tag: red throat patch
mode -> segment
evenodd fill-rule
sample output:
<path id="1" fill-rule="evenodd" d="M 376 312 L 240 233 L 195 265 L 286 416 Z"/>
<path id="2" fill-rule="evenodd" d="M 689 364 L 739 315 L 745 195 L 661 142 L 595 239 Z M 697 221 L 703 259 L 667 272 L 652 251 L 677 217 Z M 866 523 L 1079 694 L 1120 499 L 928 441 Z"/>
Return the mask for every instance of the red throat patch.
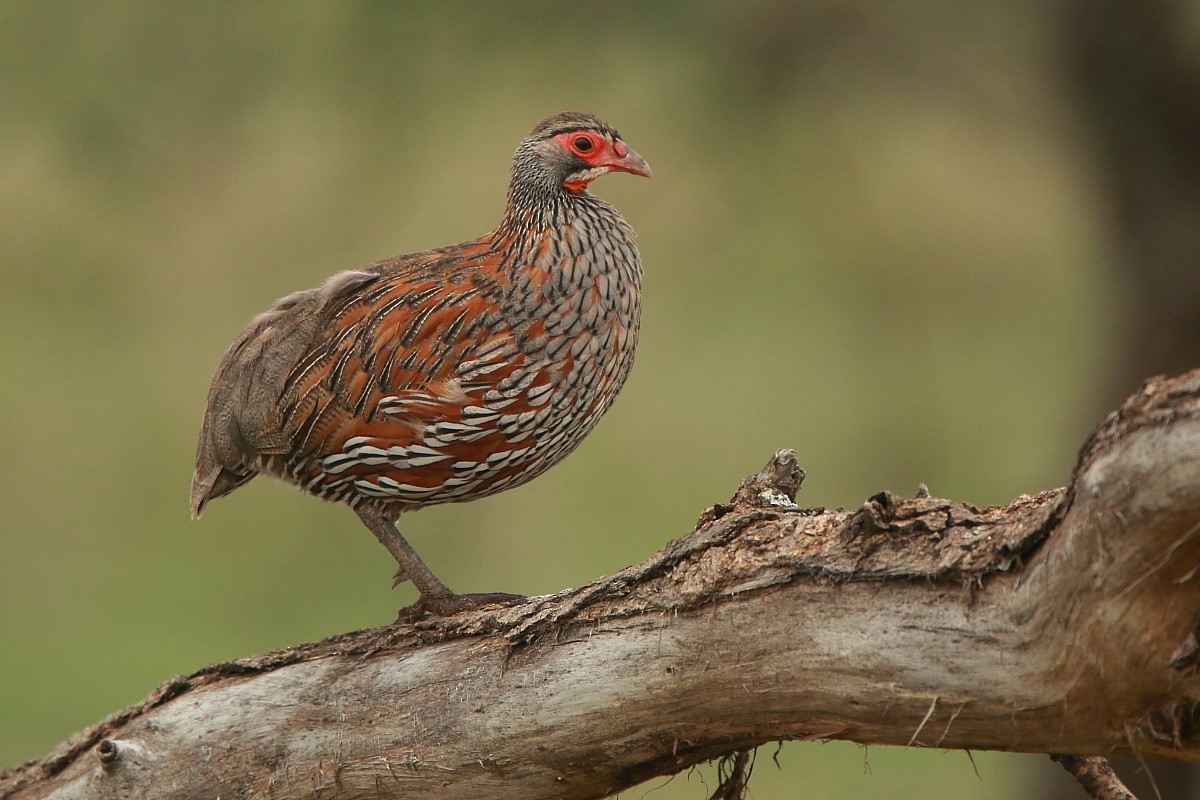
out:
<path id="1" fill-rule="evenodd" d="M 566 181 L 563 183 L 563 187 L 568 190 L 574 192 L 580 192 L 586 189 L 589 182 L 581 180 L 575 181 Z"/>

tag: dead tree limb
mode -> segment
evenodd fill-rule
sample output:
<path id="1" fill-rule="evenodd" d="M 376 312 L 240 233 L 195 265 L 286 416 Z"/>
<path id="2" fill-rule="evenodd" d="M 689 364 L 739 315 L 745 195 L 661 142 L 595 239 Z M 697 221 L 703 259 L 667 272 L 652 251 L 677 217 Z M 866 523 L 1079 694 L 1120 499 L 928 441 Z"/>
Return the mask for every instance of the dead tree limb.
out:
<path id="1" fill-rule="evenodd" d="M 195 797 L 595 798 L 724 754 L 774 740 L 836 738 L 866 743 L 1096 755 L 1126 752 L 1200 761 L 1190 714 L 1200 694 L 1200 371 L 1152 381 L 1101 423 L 1083 448 L 1069 486 L 984 509 L 927 496 L 876 495 L 855 510 L 801 509 L 791 503 L 802 474 L 786 450 L 741 487 L 731 503 L 708 508 L 694 531 L 640 564 L 589 585 L 507 608 L 363 631 L 216 666 L 170 681 L 144 701 L 69 739 L 46 758 L 0 774 L 0 796 L 20 798 Z"/>
<path id="2" fill-rule="evenodd" d="M 1070 755 L 1052 754 L 1051 758 L 1062 765 L 1080 784 L 1093 800 L 1137 800 L 1116 774 L 1105 758 L 1096 756 L 1086 757 Z"/>

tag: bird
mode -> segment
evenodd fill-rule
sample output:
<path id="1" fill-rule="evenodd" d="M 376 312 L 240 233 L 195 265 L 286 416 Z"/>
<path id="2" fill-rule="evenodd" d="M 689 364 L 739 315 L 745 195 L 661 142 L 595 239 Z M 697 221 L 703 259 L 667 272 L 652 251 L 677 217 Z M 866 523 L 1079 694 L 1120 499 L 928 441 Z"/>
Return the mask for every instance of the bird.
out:
<path id="1" fill-rule="evenodd" d="M 199 518 L 209 500 L 228 494 L 262 473 L 278 478 L 320 499 L 347 504 L 397 561 L 396 584 L 411 580 L 421 596 L 400 617 L 442 616 L 522 598 L 502 593 L 455 594 L 430 569 L 395 525 L 401 513 L 443 503 L 471 501 L 525 484 L 571 454 L 612 404 L 631 370 L 640 329 L 642 267 L 633 229 L 613 206 L 588 191 L 593 180 L 613 171 L 652 178 L 650 166 L 610 125 L 585 112 L 562 112 L 540 121 L 514 152 L 505 208 L 496 228 L 475 240 L 392 258 L 333 275 L 320 286 L 287 295 L 252 320 L 229 347 L 212 378 L 200 432 L 190 499 L 192 518 Z"/>

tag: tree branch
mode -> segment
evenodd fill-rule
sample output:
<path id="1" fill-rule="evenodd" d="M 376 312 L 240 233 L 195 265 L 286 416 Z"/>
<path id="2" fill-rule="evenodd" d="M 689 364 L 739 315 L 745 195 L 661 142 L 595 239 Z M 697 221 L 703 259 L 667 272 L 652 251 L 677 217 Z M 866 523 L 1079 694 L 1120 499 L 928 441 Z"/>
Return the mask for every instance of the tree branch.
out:
<path id="1" fill-rule="evenodd" d="M 1092 755 L 1126 752 L 1200 761 L 1190 713 L 1200 694 L 1200 371 L 1151 382 L 1102 422 L 1083 448 L 1069 487 L 982 509 L 921 494 L 909 500 L 882 492 L 854 510 L 801 509 L 791 502 L 802 475 L 787 450 L 740 487 L 732 502 L 707 509 L 694 530 L 642 563 L 586 586 L 508 607 L 363 631 L 220 665 L 170 681 L 145 700 L 70 738 L 45 758 L 0 774 L 0 796 L 22 798 L 317 796 L 548 798 L 593 798 L 769 741 L 838 738 L 867 743 Z"/>
<path id="2" fill-rule="evenodd" d="M 1061 764 L 1080 784 L 1093 800 L 1138 800 L 1118 777 L 1104 757 L 1083 757 L 1071 755 L 1051 754 L 1050 758 Z"/>

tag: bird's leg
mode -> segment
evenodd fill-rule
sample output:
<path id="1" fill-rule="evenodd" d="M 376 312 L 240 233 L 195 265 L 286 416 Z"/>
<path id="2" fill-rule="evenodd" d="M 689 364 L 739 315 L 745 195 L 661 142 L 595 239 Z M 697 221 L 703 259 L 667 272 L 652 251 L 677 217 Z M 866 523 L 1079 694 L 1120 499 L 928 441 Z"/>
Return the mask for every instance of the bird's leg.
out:
<path id="1" fill-rule="evenodd" d="M 392 586 L 393 589 L 410 579 L 403 568 L 398 568 L 394 576 Z"/>
<path id="2" fill-rule="evenodd" d="M 420 594 L 420 600 L 400 612 L 400 619 L 417 619 L 427 612 L 439 616 L 451 615 L 459 611 L 494 604 L 509 604 L 523 600 L 523 596 L 501 593 L 457 595 L 436 577 L 396 527 L 392 518 L 368 509 L 356 509 L 360 518 L 397 561 L 399 567 L 393 586 L 410 579 Z"/>
<path id="3" fill-rule="evenodd" d="M 396 575 L 396 585 L 407 579 L 412 581 L 424 600 L 443 597 L 453 597 L 454 593 L 436 577 L 399 531 L 392 520 L 375 512 L 367 510 L 358 510 L 359 517 L 397 561 L 399 568 Z"/>

